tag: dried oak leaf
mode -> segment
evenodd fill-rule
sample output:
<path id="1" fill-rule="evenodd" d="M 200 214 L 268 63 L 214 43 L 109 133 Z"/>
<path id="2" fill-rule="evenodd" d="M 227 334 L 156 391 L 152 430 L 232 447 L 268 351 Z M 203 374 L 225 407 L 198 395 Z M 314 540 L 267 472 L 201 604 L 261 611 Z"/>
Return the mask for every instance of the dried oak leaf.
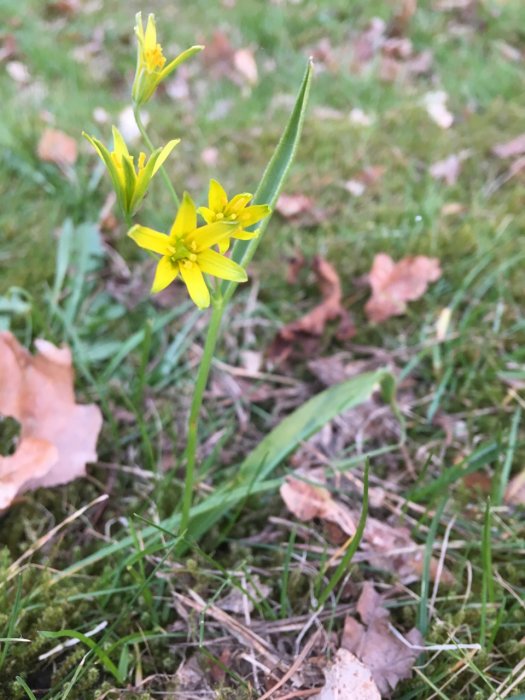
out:
<path id="1" fill-rule="evenodd" d="M 314 696 L 311 700 L 381 700 L 380 693 L 369 669 L 362 663 L 348 650 L 341 648 L 336 652 L 333 664 L 325 672 L 325 685 L 319 694 Z"/>
<path id="2" fill-rule="evenodd" d="M 504 499 L 505 503 L 512 505 L 525 505 L 525 470 L 524 470 L 517 474 L 510 480 L 506 489 Z"/>
<path id="3" fill-rule="evenodd" d="M 426 292 L 428 284 L 439 279 L 442 273 L 438 259 L 424 256 L 407 257 L 395 263 L 390 256 L 384 253 L 380 253 L 375 256 L 369 276 L 369 282 L 372 289 L 372 296 L 365 306 L 366 314 L 371 321 L 379 323 L 393 316 L 402 315 L 406 310 L 407 302 L 417 300 Z"/>
<path id="4" fill-rule="evenodd" d="M 96 460 L 96 442 L 102 423 L 102 414 L 96 405 L 76 405 L 73 387 L 73 370 L 70 350 L 66 347 L 59 348 L 44 340 L 36 340 L 37 354 L 32 355 L 22 347 L 11 333 L 3 331 L 0 335 L 0 415 L 13 417 L 21 424 L 20 441 L 14 454 L 0 458 L 0 509 L 7 507 L 16 495 L 27 490 L 63 484 L 85 474 L 85 463 Z"/>
<path id="5" fill-rule="evenodd" d="M 373 679 L 383 697 L 389 696 L 401 680 L 410 678 L 415 661 L 421 650 L 412 648 L 408 645 L 422 646 L 423 639 L 419 631 L 414 627 L 405 637 L 408 643 L 406 645 L 389 630 L 390 615 L 382 605 L 382 599 L 370 582 L 366 582 L 357 605 L 357 609 L 363 625 L 351 616 L 346 617 L 341 643 L 342 648 L 346 649 L 356 656 L 371 672 Z"/>
<path id="6" fill-rule="evenodd" d="M 63 132 L 55 129 L 45 129 L 42 135 L 37 148 L 38 157 L 43 161 L 50 162 L 61 167 L 74 165 L 77 159 L 78 152 L 77 143 L 74 139 Z"/>
<path id="7" fill-rule="evenodd" d="M 355 328 L 349 313 L 342 305 L 342 290 L 339 277 L 334 267 L 320 256 L 316 256 L 313 261 L 313 267 L 323 297 L 323 301 L 302 317 L 284 326 L 278 333 L 270 349 L 269 354 L 273 359 L 284 360 L 291 354 L 293 345 L 299 341 L 304 341 L 305 337 L 320 337 L 323 333 L 328 322 L 339 319 L 339 326 L 335 337 L 341 340 L 349 339 L 355 335 Z"/>

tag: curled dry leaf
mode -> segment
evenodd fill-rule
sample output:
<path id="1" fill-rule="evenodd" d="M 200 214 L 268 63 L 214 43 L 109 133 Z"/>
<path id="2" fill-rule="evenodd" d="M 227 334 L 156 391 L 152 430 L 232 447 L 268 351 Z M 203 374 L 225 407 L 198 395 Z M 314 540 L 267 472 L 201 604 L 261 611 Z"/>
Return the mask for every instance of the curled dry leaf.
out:
<path id="1" fill-rule="evenodd" d="M 408 528 L 389 525 L 369 515 L 360 545 L 361 556 L 369 561 L 373 566 L 393 573 L 402 583 L 407 584 L 420 579 L 423 572 L 423 547 L 416 544 L 411 537 Z M 309 521 L 315 518 L 335 524 L 344 537 L 337 540 L 342 541 L 354 535 L 360 514 L 333 498 L 329 490 L 324 487 L 325 480 L 322 468 L 302 473 L 303 479 L 289 477 L 281 487 L 280 493 L 288 509 L 298 518 L 303 521 Z M 430 577 L 434 581 L 439 573 L 441 583 L 449 585 L 455 580 L 446 567 L 439 570 L 438 561 L 432 557 L 430 567 Z"/>
<path id="2" fill-rule="evenodd" d="M 333 664 L 325 672 L 325 685 L 319 694 L 314 696 L 312 700 L 381 700 L 380 693 L 369 669 L 362 663 L 348 650 L 341 648 L 336 652 Z"/>
<path id="3" fill-rule="evenodd" d="M 0 456 L 0 509 L 6 508 L 17 494 L 43 486 L 52 486 L 65 483 L 85 474 L 85 463 L 96 460 L 96 442 L 102 423 L 101 413 L 96 405 L 76 405 L 73 389 L 73 373 L 70 349 L 66 347 L 58 348 L 45 340 L 36 340 L 37 352 L 34 356 L 21 346 L 11 333 L 3 332 L 0 336 L 0 414 L 15 418 L 21 424 L 20 441 L 14 454 L 4 457 Z"/>
<path id="4" fill-rule="evenodd" d="M 436 258 L 430 258 L 423 256 L 407 257 L 396 263 L 386 253 L 380 253 L 375 256 L 371 271 L 369 275 L 369 282 L 372 289 L 372 296 L 365 306 L 366 314 L 371 321 L 379 323 L 393 316 L 402 315 L 406 310 L 407 302 L 419 299 L 426 291 L 430 283 L 439 279 L 441 275 L 441 270 L 439 262 Z"/>
<path id="5" fill-rule="evenodd" d="M 303 194 L 281 194 L 277 202 L 276 207 L 277 212 L 287 219 L 292 219 L 302 214 L 310 212 L 313 209 L 314 205 L 313 199 Z"/>
<path id="6" fill-rule="evenodd" d="M 401 680 L 410 678 L 415 661 L 421 650 L 419 648 L 413 649 L 410 645 L 421 647 L 424 640 L 417 629 L 413 628 L 406 636 L 406 645 L 389 630 L 390 615 L 382 605 L 382 599 L 370 582 L 366 582 L 357 605 L 357 609 L 363 625 L 351 616 L 346 617 L 341 646 L 353 654 L 369 669 L 377 687 L 384 697 L 388 696 Z"/>
<path id="7" fill-rule="evenodd" d="M 42 161 L 51 162 L 61 167 L 74 165 L 76 161 L 78 152 L 77 143 L 74 139 L 63 132 L 55 129 L 46 129 L 43 133 L 39 142 L 37 150 L 38 156 Z"/>
<path id="8" fill-rule="evenodd" d="M 249 48 L 243 48 L 236 51 L 233 56 L 233 64 L 236 70 L 247 83 L 251 85 L 256 85 L 258 81 L 258 70 L 253 51 Z"/>
<path id="9" fill-rule="evenodd" d="M 309 336 L 320 337 L 323 333 L 328 322 L 339 319 L 339 325 L 336 336 L 342 340 L 348 339 L 355 335 L 355 328 L 349 314 L 342 304 L 342 290 L 339 277 L 334 267 L 320 256 L 316 256 L 313 261 L 313 267 L 323 297 L 323 301 L 306 314 L 297 320 L 286 325 L 279 331 L 270 350 L 270 356 L 274 359 L 283 360 L 291 354 L 294 343 Z"/>

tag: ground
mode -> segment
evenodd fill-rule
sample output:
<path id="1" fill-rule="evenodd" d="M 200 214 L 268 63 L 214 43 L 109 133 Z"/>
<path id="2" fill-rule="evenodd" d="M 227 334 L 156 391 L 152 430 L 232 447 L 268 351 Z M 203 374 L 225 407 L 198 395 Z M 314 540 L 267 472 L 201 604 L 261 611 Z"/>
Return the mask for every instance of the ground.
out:
<path id="1" fill-rule="evenodd" d="M 342 536 L 321 519 L 302 523 L 284 507 L 278 484 L 297 467 L 325 468 L 335 494 L 359 514 L 366 457 L 370 459 L 371 516 L 393 526 L 405 526 L 426 557 L 420 575 L 409 580 L 358 555 L 323 607 L 323 634 L 304 666 L 304 689 L 323 685 L 322 668 L 335 654 L 345 614 L 353 609 L 364 580 L 384 592 L 394 625 L 404 633 L 417 624 L 427 644 L 480 643 L 483 650 L 438 650 L 419 657 L 413 677 L 396 685 L 393 698 L 525 698 L 522 657 L 525 622 L 524 509 L 503 499 L 507 482 L 523 465 L 524 257 L 523 161 L 495 156 L 492 148 L 525 132 L 525 5 L 519 0 L 423 1 L 405 22 L 393 2 L 250 0 L 182 3 L 52 2 L 3 0 L 0 9 L 0 88 L 3 106 L 0 127 L 0 323 L 28 346 L 37 336 L 73 347 L 78 401 L 99 403 L 105 416 L 96 463 L 88 468 L 88 477 L 63 487 L 27 493 L 0 517 L 0 637 L 31 639 L 0 646 L 0 698 L 158 698 L 187 683 L 190 662 L 202 695 L 212 686 L 220 698 L 258 698 L 266 689 L 250 655 L 250 645 L 218 617 L 214 604 L 249 584 L 266 592 L 252 597 L 251 627 L 291 664 L 305 640 L 297 640 L 334 569 L 325 569 Z M 239 290 L 227 318 L 205 404 L 201 432 L 201 500 L 235 479 L 237 465 L 282 419 L 329 383 L 310 360 L 330 357 L 335 367 L 365 359 L 368 370 L 385 366 L 398 378 L 398 400 L 407 439 L 393 416 L 356 436 L 344 421 L 277 465 L 271 488 L 239 499 L 220 520 L 199 520 L 199 536 L 182 552 L 169 520 L 179 499 L 184 471 L 185 420 L 208 315 L 195 312 L 179 285 L 154 300 L 148 294 L 153 262 L 135 248 L 116 209 L 100 218 L 111 187 L 81 131 L 106 139 L 128 103 L 134 68 L 133 13 L 155 11 L 166 54 L 199 42 L 208 46 L 148 108 L 151 134 L 158 144 L 176 136 L 182 139 L 167 167 L 176 187 L 204 203 L 209 177 L 218 177 L 229 191 L 254 191 L 288 116 L 309 56 L 314 56 L 316 70 L 303 136 L 284 192 L 312 198 L 298 218 L 275 213 L 250 269 L 250 283 Z M 378 252 L 398 258 L 420 254 L 439 258 L 443 276 L 404 315 L 374 326 L 363 312 L 369 289 L 364 278 Z M 353 339 L 340 340 L 330 323 L 315 344 L 278 364 L 270 351 L 277 331 L 320 301 L 310 262 L 315 254 L 332 263 L 341 278 L 344 304 L 357 328 Z M 74 166 L 62 169 L 37 157 L 37 144 L 49 125 L 75 138 L 80 154 Z M 139 216 L 161 231 L 174 218 L 173 204 L 158 180 Z M 41 632 L 88 632 L 104 622 L 90 653 L 86 640 L 41 662 L 37 658 L 61 642 Z M 424 99 L 441 90 L 455 122 L 446 128 L 430 117 Z M 429 558 L 445 549 L 447 574 L 434 601 Z M 430 166 L 454 154 L 461 159 L 459 175 L 446 181 L 432 176 Z M 238 48 L 254 53 L 259 75 L 253 80 L 232 62 Z M 105 492 L 110 498 L 78 515 L 42 544 L 38 539 Z M 245 365 L 250 350 L 266 376 L 247 379 L 234 370 Z M 67 227 L 73 227 L 73 251 L 62 262 L 56 246 Z M 446 341 L 436 340 L 436 324 L 446 307 L 452 313 Z M 6 420 L 0 436 L 3 455 L 13 448 Z M 295 282 L 290 281 L 290 259 L 306 258 Z M 386 36 L 400 40 L 389 52 L 372 47 Z M 66 260 L 67 274 L 57 288 L 57 271 Z M 14 564 L 33 544 L 36 551 L 19 565 Z M 282 696 L 301 697 L 287 684 Z M 13 55 L 1 53 L 14 37 Z M 127 545 L 110 549 L 128 535 Z"/>

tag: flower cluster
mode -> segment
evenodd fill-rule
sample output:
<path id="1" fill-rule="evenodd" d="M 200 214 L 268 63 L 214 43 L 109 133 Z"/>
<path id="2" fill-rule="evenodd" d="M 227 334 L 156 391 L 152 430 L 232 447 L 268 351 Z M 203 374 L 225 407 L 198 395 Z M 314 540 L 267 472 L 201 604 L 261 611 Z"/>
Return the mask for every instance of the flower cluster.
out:
<path id="1" fill-rule="evenodd" d="M 246 272 L 240 265 L 226 256 L 232 239 L 248 240 L 258 236 L 252 227 L 270 214 L 270 207 L 265 204 L 250 205 L 253 195 L 244 191 L 229 200 L 224 188 L 213 178 L 209 187 L 208 206 L 197 208 L 186 191 L 168 234 L 138 224 L 131 227 L 127 234 L 142 248 L 160 255 L 151 291 L 155 293 L 162 291 L 178 277 L 184 282 L 193 301 L 200 309 L 210 306 L 211 297 L 205 274 L 236 282 L 247 281 Z M 106 166 L 112 181 L 120 207 L 128 221 L 135 215 L 147 192 L 150 183 L 180 140 L 171 140 L 163 147 L 152 150 L 148 159 L 143 151 L 138 156 L 136 164 L 120 132 L 113 126 L 113 150 L 111 151 L 97 138 L 84 134 Z M 160 83 L 181 63 L 205 47 L 192 46 L 167 64 L 161 46 L 158 42 L 154 16 L 150 13 L 145 30 L 139 12 L 135 31 L 138 43 L 136 72 L 132 90 L 135 112 L 151 98 Z M 198 225 L 197 213 L 204 219 L 204 224 Z M 137 124 L 142 131 L 141 119 L 137 116 Z M 152 144 L 143 130 L 146 143 Z"/>

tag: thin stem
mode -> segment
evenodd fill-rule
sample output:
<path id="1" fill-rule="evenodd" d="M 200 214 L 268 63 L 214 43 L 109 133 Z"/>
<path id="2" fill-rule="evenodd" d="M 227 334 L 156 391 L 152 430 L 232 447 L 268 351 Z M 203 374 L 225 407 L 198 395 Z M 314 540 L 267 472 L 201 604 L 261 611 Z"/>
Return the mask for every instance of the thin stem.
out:
<path id="1" fill-rule="evenodd" d="M 188 434 L 186 452 L 187 463 L 183 495 L 180 531 L 183 536 L 188 527 L 195 479 L 196 455 L 198 440 L 198 422 L 205 388 L 208 380 L 221 322 L 225 307 L 221 299 L 215 298 L 213 305 L 213 310 L 208 328 L 204 347 L 195 384 L 188 425 Z"/>
<path id="2" fill-rule="evenodd" d="M 145 127 L 142 121 L 139 108 L 136 105 L 133 110 L 135 121 L 144 141 L 152 153 L 155 149 L 154 146 L 148 135 Z M 178 208 L 180 205 L 180 200 L 170 179 L 163 165 L 160 168 L 161 174 L 166 185 L 169 190 L 174 201 Z"/>

